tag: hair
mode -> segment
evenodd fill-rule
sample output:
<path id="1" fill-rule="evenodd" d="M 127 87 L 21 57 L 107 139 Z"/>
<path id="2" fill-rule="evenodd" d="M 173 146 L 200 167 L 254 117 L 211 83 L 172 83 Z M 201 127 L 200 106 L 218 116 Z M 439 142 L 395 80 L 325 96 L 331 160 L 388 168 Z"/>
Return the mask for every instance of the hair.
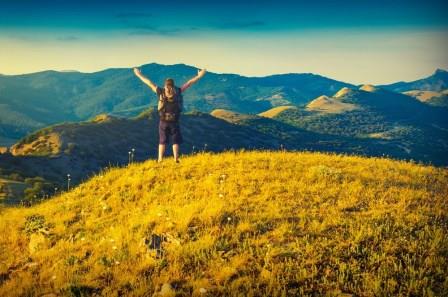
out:
<path id="1" fill-rule="evenodd" d="M 176 94 L 176 90 L 174 82 L 175 81 L 171 78 L 167 78 L 165 81 L 165 94 L 168 98 L 172 98 Z"/>

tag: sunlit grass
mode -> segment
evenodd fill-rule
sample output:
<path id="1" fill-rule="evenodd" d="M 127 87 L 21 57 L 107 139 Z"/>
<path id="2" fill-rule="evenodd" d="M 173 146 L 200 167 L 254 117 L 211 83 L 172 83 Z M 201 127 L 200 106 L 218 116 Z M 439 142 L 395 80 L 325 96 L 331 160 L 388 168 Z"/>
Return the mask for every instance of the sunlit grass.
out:
<path id="1" fill-rule="evenodd" d="M 155 291 L 164 296 L 268 296 L 321 295 L 337 296 L 345 293 L 361 296 L 440 296 L 448 291 L 448 249 L 447 224 L 448 170 L 398 161 L 328 154 L 277 152 L 229 152 L 220 154 L 201 154 L 184 158 L 179 165 L 168 159 L 162 164 L 149 161 L 124 168 L 109 169 L 67 193 L 31 208 L 4 208 L 0 217 L 0 296 L 38 296 L 48 293 L 79 296 L 96 294 L 118 296 L 151 296 Z"/>

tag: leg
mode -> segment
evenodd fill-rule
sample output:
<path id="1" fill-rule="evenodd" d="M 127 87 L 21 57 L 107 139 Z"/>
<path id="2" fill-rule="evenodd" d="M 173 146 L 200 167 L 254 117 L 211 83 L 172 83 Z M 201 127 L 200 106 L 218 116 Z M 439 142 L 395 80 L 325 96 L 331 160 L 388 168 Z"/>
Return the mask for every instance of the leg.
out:
<path id="1" fill-rule="evenodd" d="M 179 150 L 179 144 L 173 144 L 172 147 L 173 151 L 173 155 L 176 162 L 178 162 Z"/>
<path id="2" fill-rule="evenodd" d="M 164 156 L 167 139 L 167 130 L 166 123 L 165 123 L 161 121 L 159 123 L 159 137 L 158 156 L 158 162 L 160 162 L 163 160 L 163 156 Z"/>
<path id="3" fill-rule="evenodd" d="M 173 151 L 173 155 L 176 162 L 177 164 L 179 161 L 179 151 L 180 145 L 183 141 L 182 135 L 181 135 L 179 122 L 175 122 L 177 123 L 173 123 L 171 131 L 172 133 L 173 146 L 172 144 Z"/>
<path id="4" fill-rule="evenodd" d="M 166 145 L 164 144 L 159 144 L 158 151 L 158 162 L 161 162 L 163 159 L 164 154 Z"/>

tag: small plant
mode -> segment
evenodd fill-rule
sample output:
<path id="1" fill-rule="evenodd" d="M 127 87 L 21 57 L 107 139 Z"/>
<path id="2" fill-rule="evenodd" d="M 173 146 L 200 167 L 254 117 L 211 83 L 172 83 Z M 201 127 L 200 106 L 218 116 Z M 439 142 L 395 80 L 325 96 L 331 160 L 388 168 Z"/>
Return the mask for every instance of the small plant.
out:
<path id="1" fill-rule="evenodd" d="M 79 259 L 75 256 L 72 255 L 70 256 L 66 259 L 65 264 L 68 266 L 72 266 L 78 263 L 79 261 Z"/>
<path id="2" fill-rule="evenodd" d="M 29 235 L 36 233 L 40 231 L 47 231 L 49 227 L 50 226 L 46 224 L 45 218 L 43 215 L 33 214 L 33 215 L 26 217 L 26 221 L 23 229 L 26 234 Z"/>

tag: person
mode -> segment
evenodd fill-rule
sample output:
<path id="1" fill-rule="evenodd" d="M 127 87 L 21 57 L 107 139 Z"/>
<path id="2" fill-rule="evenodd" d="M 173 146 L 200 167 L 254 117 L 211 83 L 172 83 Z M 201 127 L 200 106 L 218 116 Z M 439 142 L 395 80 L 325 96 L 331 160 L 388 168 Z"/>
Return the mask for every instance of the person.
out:
<path id="1" fill-rule="evenodd" d="M 197 75 L 189 80 L 179 88 L 175 84 L 174 80 L 170 78 L 165 79 L 164 87 L 162 88 L 153 83 L 150 79 L 144 76 L 138 68 L 133 68 L 135 75 L 144 83 L 149 86 L 151 90 L 157 94 L 158 100 L 158 110 L 160 118 L 159 123 L 159 135 L 158 158 L 158 162 L 162 161 L 164 156 L 166 145 L 171 138 L 174 159 L 176 163 L 179 163 L 179 147 L 183 140 L 179 124 L 180 114 L 183 109 L 183 93 L 191 86 L 204 76 L 206 72 L 206 69 L 199 70 Z"/>

